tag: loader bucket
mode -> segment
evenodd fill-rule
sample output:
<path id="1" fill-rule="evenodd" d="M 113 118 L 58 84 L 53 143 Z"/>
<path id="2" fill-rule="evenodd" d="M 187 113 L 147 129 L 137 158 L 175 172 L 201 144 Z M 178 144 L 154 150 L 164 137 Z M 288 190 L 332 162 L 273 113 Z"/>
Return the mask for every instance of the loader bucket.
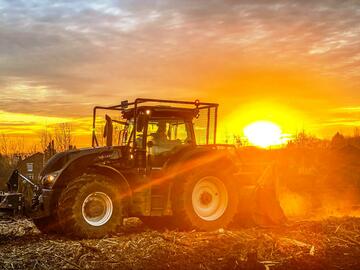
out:
<path id="1" fill-rule="evenodd" d="M 239 191 L 239 208 L 237 218 L 237 223 L 244 225 L 255 225 L 264 227 L 273 226 L 284 224 L 287 220 L 279 201 L 277 191 L 277 175 L 275 165 L 268 165 L 255 184 L 243 186 Z"/>

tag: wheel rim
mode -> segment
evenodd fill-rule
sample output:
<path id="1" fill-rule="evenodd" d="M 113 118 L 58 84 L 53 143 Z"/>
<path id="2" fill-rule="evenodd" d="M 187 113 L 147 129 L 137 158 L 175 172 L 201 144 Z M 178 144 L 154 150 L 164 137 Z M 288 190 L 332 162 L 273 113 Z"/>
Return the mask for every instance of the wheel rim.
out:
<path id="1" fill-rule="evenodd" d="M 192 202 L 193 208 L 196 214 L 202 219 L 208 221 L 214 221 L 218 219 L 223 215 L 226 210 L 228 206 L 228 194 L 227 189 L 225 185 L 219 178 L 212 176 L 208 176 L 199 180 L 195 185 L 193 189 L 192 196 Z"/>
<path id="2" fill-rule="evenodd" d="M 102 192 L 93 192 L 86 197 L 82 205 L 82 214 L 85 221 L 89 224 L 93 226 L 101 226 L 107 223 L 112 216 L 113 208 L 113 204 L 111 198 L 106 194 Z"/>

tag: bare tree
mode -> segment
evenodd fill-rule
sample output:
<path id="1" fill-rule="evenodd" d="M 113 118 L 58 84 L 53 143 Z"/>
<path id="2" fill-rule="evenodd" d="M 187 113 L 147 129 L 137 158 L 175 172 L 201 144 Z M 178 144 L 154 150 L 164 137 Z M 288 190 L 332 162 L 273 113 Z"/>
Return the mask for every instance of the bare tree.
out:
<path id="1" fill-rule="evenodd" d="M 16 165 L 19 159 L 25 157 L 30 152 L 25 149 L 25 137 L 21 136 L 22 137 L 16 136 L 11 136 L 3 134 L 0 134 L 0 154 L 2 157 L 4 161 L 5 159 L 8 165 L 8 169 L 15 168 Z"/>
<path id="2" fill-rule="evenodd" d="M 49 143 L 51 143 L 52 140 L 54 140 L 53 132 L 50 131 L 48 127 L 49 126 L 44 126 L 44 128 L 38 133 L 41 149 L 44 150 L 48 147 Z"/>
<path id="3" fill-rule="evenodd" d="M 38 146 L 40 145 L 33 143 L 35 144 L 33 144 L 28 148 L 27 153 L 30 155 L 37 153 L 39 150 L 41 151 L 42 149 L 38 149 Z"/>
<path id="4" fill-rule="evenodd" d="M 70 123 L 63 123 L 56 125 L 54 129 L 54 138 L 56 147 L 58 151 L 65 151 L 69 149 L 73 146 L 74 142 L 74 138 L 73 131 L 72 127 Z"/>
<path id="5" fill-rule="evenodd" d="M 7 156 L 11 156 L 15 154 L 20 155 L 24 155 L 26 151 L 25 150 L 25 139 L 23 136 L 19 137 L 20 136 L 11 137 L 7 135 L 3 134 L 0 134 L 0 153 Z"/>
<path id="6" fill-rule="evenodd" d="M 360 137 L 360 131 L 359 127 L 355 127 L 354 130 L 354 135 L 352 136 L 356 137 Z"/>
<path id="7" fill-rule="evenodd" d="M 19 137 L 15 137 L 11 142 L 11 149 L 10 149 L 12 153 L 17 153 L 19 155 L 25 155 L 27 151 L 25 149 L 25 137 L 23 136 Z"/>
<path id="8" fill-rule="evenodd" d="M 9 153 L 9 145 L 8 138 L 4 133 L 0 134 L 0 153 L 3 155 L 7 156 Z"/>

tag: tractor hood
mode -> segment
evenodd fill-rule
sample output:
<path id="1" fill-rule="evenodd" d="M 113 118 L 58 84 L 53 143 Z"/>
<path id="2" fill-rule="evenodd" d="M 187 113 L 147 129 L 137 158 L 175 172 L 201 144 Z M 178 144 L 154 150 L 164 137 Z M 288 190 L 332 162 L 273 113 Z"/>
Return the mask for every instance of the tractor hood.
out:
<path id="1" fill-rule="evenodd" d="M 79 158 L 87 156 L 93 156 L 100 160 L 103 158 L 107 158 L 115 153 L 118 159 L 121 155 L 121 147 L 98 147 L 94 148 L 86 148 L 75 150 L 71 150 L 63 152 L 58 153 L 51 157 L 46 164 L 40 174 L 40 178 L 50 173 L 61 170 L 67 166 L 72 161 Z"/>

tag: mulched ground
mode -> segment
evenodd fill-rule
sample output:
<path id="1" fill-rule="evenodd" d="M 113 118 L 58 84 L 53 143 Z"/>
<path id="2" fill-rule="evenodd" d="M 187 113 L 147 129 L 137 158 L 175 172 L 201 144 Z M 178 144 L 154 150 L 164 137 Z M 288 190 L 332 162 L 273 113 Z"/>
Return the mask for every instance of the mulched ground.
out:
<path id="1" fill-rule="evenodd" d="M 318 221 L 305 221 L 293 223 L 285 227 L 268 229 L 258 228 L 249 228 L 230 231 L 221 229 L 213 232 L 189 232 L 167 231 L 161 232 L 149 230 L 136 219 L 128 219 L 124 231 L 113 237 L 95 240 L 83 240 L 77 241 L 54 235 L 50 236 L 41 234 L 29 220 L 0 220 L 0 269 L 250 269 L 360 269 L 360 218 L 343 217 L 345 218 L 329 218 Z"/>

